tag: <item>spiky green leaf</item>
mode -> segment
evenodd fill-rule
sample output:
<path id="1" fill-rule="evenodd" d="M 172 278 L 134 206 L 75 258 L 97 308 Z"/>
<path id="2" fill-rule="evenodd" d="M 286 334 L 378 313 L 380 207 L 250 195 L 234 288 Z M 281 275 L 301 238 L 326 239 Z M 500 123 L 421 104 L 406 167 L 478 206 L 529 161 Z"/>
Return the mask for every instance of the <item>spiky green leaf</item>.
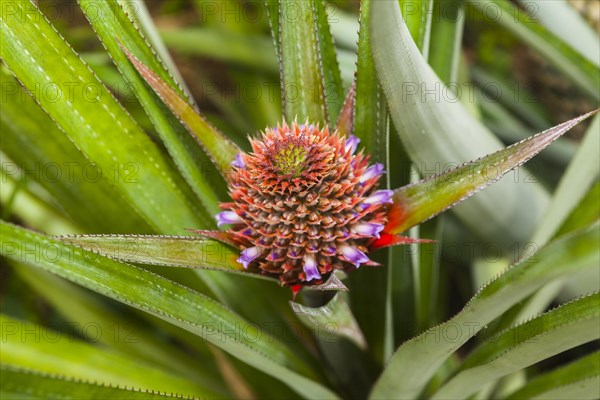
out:
<path id="1" fill-rule="evenodd" d="M 593 111 L 549 129 L 532 137 L 475 161 L 467 163 L 448 172 L 425 179 L 415 184 L 397 189 L 394 195 L 394 203 L 390 211 L 390 219 L 386 230 L 393 233 L 400 233 L 430 218 L 451 207 L 497 181 L 508 172 L 526 162 L 574 126 L 597 112 Z"/>
<path id="2" fill-rule="evenodd" d="M 210 178 L 216 175 L 209 170 L 210 161 L 194 139 L 185 128 L 147 85 L 131 64 L 119 46 L 120 42 L 142 62 L 181 96 L 185 96 L 183 91 L 156 54 L 120 3 L 115 1 L 78 0 L 81 8 L 119 70 L 132 88 L 134 92 L 160 136 L 176 165 L 207 211 L 212 215 L 218 212 L 218 201 L 214 189 L 215 184 Z M 206 227 L 211 227 L 215 224 L 210 224 Z M 100 14 L 104 18 L 97 18 Z"/>
<path id="3" fill-rule="evenodd" d="M 122 385 L 103 385 L 96 382 L 92 379 L 86 381 L 67 378 L 59 375 L 44 373 L 27 369 L 17 368 L 3 363 L 0 367 L 2 378 L 0 385 L 0 395 L 6 399 L 14 399 L 37 398 L 74 400 L 86 398 L 125 400 L 166 400 L 173 399 L 190 400 L 195 398 L 162 391 L 151 391 L 136 389 Z"/>
<path id="4" fill-rule="evenodd" d="M 397 2 L 377 1 L 372 4 L 373 17 L 378 23 L 372 26 L 372 38 L 373 53 L 379 77 L 389 105 L 390 113 L 396 129 L 416 169 L 423 174 L 446 171 L 452 166 L 502 149 L 501 143 L 458 102 L 458 97 L 435 74 L 420 53 L 404 23 Z M 488 191 L 453 210 L 467 226 L 487 239 L 505 243 L 528 238 L 539 218 L 549 197 L 539 184 L 521 181 L 515 183 L 504 179 Z M 487 224 L 479 224 L 484 219 Z"/>
<path id="5" fill-rule="evenodd" d="M 586 229 L 559 239 L 551 243 L 529 258 L 519 262 L 479 291 L 458 315 L 442 324 L 401 345 L 374 386 L 371 397 L 375 399 L 408 398 L 416 398 L 441 365 L 461 346 L 489 323 L 513 306 L 533 293 L 545 284 L 561 277 L 565 277 L 597 267 L 600 262 L 600 253 L 597 244 L 600 239 L 600 226 L 596 224 Z M 445 339 L 451 335 L 452 340 Z"/>
<path id="6" fill-rule="evenodd" d="M 485 386 L 512 372 L 518 371 L 569 349 L 600 338 L 600 295 L 595 294 L 571 302 L 506 331 L 496 337 L 492 338 L 469 355 L 460 368 L 460 372 L 435 393 L 432 399 L 467 398 Z"/>
<path id="7" fill-rule="evenodd" d="M 222 175 L 226 177 L 230 168 L 230 164 L 241 150 L 230 140 L 215 128 L 201 115 L 165 81 L 133 54 L 125 45 L 121 45 L 121 49 L 138 72 L 145 80 L 160 98 L 164 102 L 204 149 Z"/>
<path id="8" fill-rule="evenodd" d="M 163 154 L 88 67 L 74 52 L 53 27 L 31 3 L 23 0 L 17 0 L 0 9 L 0 58 L 31 93 L 44 110 L 49 114 L 89 160 L 95 162 L 102 174 L 115 174 L 114 186 L 141 215 L 148 224 L 157 231 L 174 233 L 182 231 L 185 226 L 206 226 L 212 222 L 207 214 L 195 205 L 185 183 L 173 168 Z"/>
<path id="9" fill-rule="evenodd" d="M 307 365 L 280 342 L 275 340 L 255 325 L 248 322 L 220 304 L 188 288 L 146 270 L 116 261 L 82 249 L 74 247 L 3 222 L 0 225 L 2 238 L 1 255 L 40 268 L 63 277 L 71 281 L 148 313 L 186 330 L 213 344 L 267 374 L 279 379 L 298 392 L 310 397 L 336 398 L 331 391 L 308 377 L 312 374 Z M 27 251 L 31 246 L 38 249 L 32 258 Z M 45 256 L 49 250 L 53 256 Z"/>
<path id="10" fill-rule="evenodd" d="M 552 398 L 557 399 L 564 399 L 568 398 L 577 399 L 595 399 L 600 391 L 600 352 L 596 351 L 573 362 L 536 377 L 529 382 L 522 388 L 510 394 L 506 399 L 508 400 Z"/>
<path id="11" fill-rule="evenodd" d="M 3 99 L 0 117 L 0 128 L 2 135 L 0 150 L 11 158 L 12 162 L 2 162 L 5 173 L 18 181 L 30 179 L 38 183 L 51 194 L 55 201 L 59 203 L 64 211 L 84 229 L 90 232 L 138 233 L 148 231 L 149 227 L 110 182 L 115 178 L 111 171 L 101 171 L 98 166 L 85 157 L 52 120 L 21 87 L 19 83 L 5 70 L 0 70 L 0 94 Z"/>
<path id="12" fill-rule="evenodd" d="M 0 322 L 5 335 L 0 351 L 2 363 L 52 374 L 57 374 L 74 379 L 90 380 L 107 385 L 135 386 L 145 390 L 168 391 L 190 395 L 215 397 L 215 394 L 187 379 L 161 368 L 124 354 L 88 343 L 76 338 L 74 332 L 67 329 L 63 332 L 39 324 L 18 320 L 0 313 Z M 94 339 L 99 335 L 111 335 L 115 332 L 98 330 L 95 325 L 89 325 L 88 330 L 95 329 Z"/>

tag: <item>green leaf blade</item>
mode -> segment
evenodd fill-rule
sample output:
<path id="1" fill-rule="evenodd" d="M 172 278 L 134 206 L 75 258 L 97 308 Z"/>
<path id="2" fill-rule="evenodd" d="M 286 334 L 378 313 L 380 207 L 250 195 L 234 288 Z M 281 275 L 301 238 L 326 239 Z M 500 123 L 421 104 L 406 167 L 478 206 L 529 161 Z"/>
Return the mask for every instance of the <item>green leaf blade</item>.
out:
<path id="1" fill-rule="evenodd" d="M 84 249 L 124 262 L 191 268 L 213 269 L 221 271 L 243 273 L 247 275 L 260 277 L 262 276 L 246 273 L 242 265 L 235 260 L 239 257 L 239 251 L 216 240 L 189 236 L 126 235 L 70 235 L 57 237 L 63 242 L 79 246 Z"/>
<path id="2" fill-rule="evenodd" d="M 600 338 L 600 294 L 595 294 L 571 302 L 515 327 L 501 334 L 487 342 L 473 352 L 464 362 L 459 373 L 437 391 L 432 398 L 437 400 L 448 398 L 466 398 L 475 393 L 486 385 L 495 381 L 508 374 L 522 369 L 567 350 L 583 344 Z"/>
<path id="3" fill-rule="evenodd" d="M 556 238 L 566 234 L 583 228 L 600 219 L 600 210 L 597 206 L 600 202 L 600 180 L 597 180 L 580 201 L 578 205 L 565 220 L 564 222 L 555 234 Z"/>
<path id="4" fill-rule="evenodd" d="M 372 53 L 371 40 L 371 27 L 374 22 L 371 11 L 372 0 L 361 1 L 360 27 L 359 34 L 357 68 L 355 83 L 355 89 L 353 119 L 353 134 L 361 140 L 360 146 L 377 161 L 381 162 L 385 161 L 385 148 L 389 116 L 384 94 L 379 83 Z"/>
<path id="5" fill-rule="evenodd" d="M 534 156 L 574 126 L 597 112 L 593 111 L 549 129 L 537 135 L 475 161 L 466 164 L 441 175 L 425 179 L 415 184 L 397 189 L 394 195 L 394 203 L 390 211 L 390 220 L 386 229 L 393 233 L 400 233 L 438 214 L 495 182 L 508 172 L 521 165 Z"/>
<path id="6" fill-rule="evenodd" d="M 150 86 L 160 98 L 171 110 L 204 149 L 222 175 L 226 177 L 230 169 L 230 165 L 240 151 L 236 145 L 215 128 L 209 124 L 207 120 L 201 115 L 167 83 L 159 76 L 134 55 L 122 44 L 121 49 L 138 72 Z"/>
<path id="7" fill-rule="evenodd" d="M 545 374 L 536 377 L 529 382 L 523 387 L 508 396 L 506 400 L 515 400 L 527 398 L 531 399 L 536 398 L 564 398 L 591 399 L 596 398 L 600 390 L 600 351 L 597 351 L 562 367 L 557 368 Z"/>
<path id="8" fill-rule="evenodd" d="M 452 0 L 443 2 L 435 1 L 433 7 L 433 11 L 431 14 L 434 21 L 431 26 L 431 35 L 428 62 L 443 82 L 447 85 L 456 85 L 457 81 L 458 67 L 461 54 L 461 48 L 464 24 L 464 2 L 461 0 Z"/>
<path id="9" fill-rule="evenodd" d="M 403 18 L 411 35 L 415 43 L 425 59 L 428 59 L 431 31 L 431 26 L 433 14 L 434 0 L 399 0 L 400 7 L 402 11 Z"/>
<path id="10" fill-rule="evenodd" d="M 319 39 L 316 29 L 316 12 L 312 1 L 283 0 L 279 2 L 278 18 L 271 17 L 271 22 L 278 22 L 278 26 L 273 26 L 273 31 L 278 30 L 274 36 L 280 40 L 278 44 L 283 103 L 286 120 L 291 121 L 297 120 L 301 123 L 308 121 L 312 123 L 319 123 L 323 126 L 329 126 L 330 119 L 325 90 L 325 79 L 320 57 Z"/>
<path id="11" fill-rule="evenodd" d="M 156 231 L 175 233 L 190 225 L 204 226 L 210 223 L 182 189 L 185 185 L 179 175 L 172 170 L 165 157 L 115 99 L 107 89 L 73 51 L 39 11 L 31 12 L 26 1 L 15 1 L 13 11 L 3 7 L 0 15 L 1 35 L 0 57 L 27 89 L 34 94 L 36 100 L 67 134 L 89 159 L 97 163 L 104 172 L 114 171 L 119 176 L 114 185 Z"/>
<path id="12" fill-rule="evenodd" d="M 500 141 L 466 110 L 452 93 L 435 74 L 421 54 L 411 37 L 396 2 L 385 2 L 372 3 L 373 19 L 379 22 L 373 25 L 371 35 L 374 58 L 381 84 L 386 96 L 394 126 L 406 150 L 419 172 L 442 171 L 453 165 L 478 158 L 487 153 L 492 153 L 502 148 Z M 533 230 L 548 199 L 548 195 L 541 185 L 521 181 L 514 183 L 505 179 L 494 187 L 453 210 L 467 226 L 487 239 L 503 243 L 511 243 L 516 240 L 526 240 Z M 476 223 L 486 219 L 486 224 Z"/>
<path id="13" fill-rule="evenodd" d="M 1 254 L 7 257 L 56 274 L 99 293 L 141 310 L 182 328 L 219 347 L 235 357 L 282 381 L 293 389 L 310 397 L 337 398 L 331 391 L 313 380 L 312 372 L 303 361 L 280 342 L 268 337 L 259 327 L 249 323 L 225 307 L 211 299 L 165 278 L 134 266 L 118 262 L 91 252 L 62 243 L 12 225 L 2 222 L 0 226 L 2 241 Z M 36 251 L 33 257 L 24 254 L 30 246 L 40 249 L 50 249 L 60 256 L 51 259 L 44 256 L 44 252 Z"/>
<path id="14" fill-rule="evenodd" d="M 103 171 L 83 155 L 54 122 L 21 88 L 18 82 L 5 71 L 0 71 L 0 93 L 4 99 L 0 116 L 0 129 L 3 133 L 0 148 L 13 162 L 2 162 L 6 174 L 20 181 L 30 179 L 38 183 L 52 195 L 66 213 L 81 227 L 89 232 L 140 233 L 149 231 L 150 227 L 111 184 L 111 171 Z M 23 172 L 25 176 L 19 177 L 19 172 Z M 7 184 L 3 177 L 2 185 Z"/>
<path id="15" fill-rule="evenodd" d="M 70 379 L 62 376 L 24 369 L 1 363 L 0 368 L 2 379 L 0 386 L 0 394 L 4 399 L 50 398 L 70 399 L 74 400 L 84 398 L 99 398 L 121 400 L 166 400 L 176 398 L 185 400 L 195 398 L 176 394 L 156 391 L 152 391 L 98 384 L 92 380 L 86 381 Z"/>
<path id="16" fill-rule="evenodd" d="M 42 325 L 14 319 L 1 314 L 0 321 L 7 334 L 0 350 L 3 363 L 47 373 L 64 375 L 73 379 L 81 379 L 99 382 L 110 385 L 135 386 L 146 390 L 169 391 L 191 395 L 206 395 L 212 397 L 216 395 L 187 379 L 127 355 L 90 344 L 75 338 L 73 333 L 63 333 Z M 110 335 L 110 332 L 100 332 L 100 334 Z M 95 360 L 91 364 L 88 360 Z"/>
<path id="17" fill-rule="evenodd" d="M 440 325 L 403 344 L 393 356 L 372 391 L 371 398 L 416 398 L 437 370 L 439 366 L 469 339 L 490 322 L 517 303 L 533 293 L 547 283 L 561 277 L 565 277 L 597 267 L 600 262 L 600 253 L 597 244 L 600 239 L 600 226 L 595 224 L 586 229 L 554 241 L 529 258 L 518 263 L 479 291 L 455 317 Z M 459 327 L 453 340 L 439 340 L 446 330 Z"/>
<path id="18" fill-rule="evenodd" d="M 132 319 L 130 314 L 123 314 L 115 311 L 115 309 L 105 304 L 96 296 L 80 286 L 45 271 L 20 263 L 11 262 L 14 272 L 34 291 L 38 293 L 73 327 L 73 332 L 77 332 L 86 338 L 99 331 L 104 333 L 92 341 L 122 353 L 177 373 L 180 377 L 187 377 L 213 392 L 228 393 L 217 374 L 210 367 L 199 369 L 199 365 L 210 366 L 211 360 L 198 353 L 191 356 L 176 346 L 161 339 L 154 328 Z M 93 327 L 94 332 L 87 332 L 88 327 Z"/>
<path id="19" fill-rule="evenodd" d="M 315 17 L 315 32 L 318 40 L 319 58 L 323 74 L 324 89 L 331 129 L 338 118 L 344 101 L 344 94 L 342 84 L 342 80 L 332 35 L 329 24 L 329 17 L 326 11 L 325 3 L 321 0 L 312 0 Z"/>
<path id="20" fill-rule="evenodd" d="M 209 180 L 210 171 L 205 171 L 206 165 L 210 165 L 210 161 L 186 129 L 180 124 L 167 107 L 163 106 L 154 92 L 144 84 L 143 80 L 137 73 L 120 48 L 118 43 L 121 43 L 136 54 L 139 59 L 153 71 L 167 84 L 181 96 L 185 96 L 184 92 L 159 59 L 138 28 L 129 17 L 120 3 L 113 1 L 98 2 L 94 0 L 78 0 L 81 8 L 98 36 L 109 53 L 113 61 L 131 86 L 144 109 L 155 127 L 176 165 L 209 214 L 214 216 L 218 211 L 218 200 Z M 206 228 L 213 227 L 215 223 L 210 223 Z M 97 18 L 98 14 L 105 17 Z"/>

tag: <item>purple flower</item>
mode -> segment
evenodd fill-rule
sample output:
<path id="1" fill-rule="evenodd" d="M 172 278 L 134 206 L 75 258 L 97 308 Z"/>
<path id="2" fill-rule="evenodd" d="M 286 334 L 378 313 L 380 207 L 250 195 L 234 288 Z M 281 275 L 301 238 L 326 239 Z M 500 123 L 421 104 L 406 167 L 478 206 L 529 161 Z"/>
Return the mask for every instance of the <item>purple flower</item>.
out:
<path id="1" fill-rule="evenodd" d="M 242 264 L 246 270 L 248 268 L 248 264 L 251 262 L 260 255 L 261 251 L 259 247 L 251 247 L 242 251 L 239 258 L 236 261 Z"/>
<path id="2" fill-rule="evenodd" d="M 314 255 L 312 254 L 307 254 L 304 258 L 304 262 L 303 269 L 306 275 L 306 281 L 310 281 L 313 279 L 320 279 L 321 276 L 318 270 Z"/>
<path id="3" fill-rule="evenodd" d="M 374 236 L 378 239 L 380 237 L 379 233 L 384 229 L 384 225 L 375 223 L 359 223 L 352 226 L 351 229 L 354 233 L 361 235 L 370 236 Z"/>
<path id="4" fill-rule="evenodd" d="M 394 193 L 392 190 L 379 190 L 374 192 L 371 196 L 368 197 L 363 201 L 363 205 L 368 205 L 388 203 L 394 203 L 391 199 Z"/>
<path id="5" fill-rule="evenodd" d="M 385 172 L 384 169 L 384 165 L 380 163 L 376 163 L 368 168 L 367 169 L 359 178 L 359 183 L 363 183 L 373 178 L 381 175 Z"/>
<path id="6" fill-rule="evenodd" d="M 350 135 L 345 144 L 345 151 L 348 152 L 349 150 L 350 154 L 352 154 L 356 151 L 358 144 L 361 141 L 356 136 L 352 135 Z"/>
<path id="7" fill-rule="evenodd" d="M 217 223 L 220 228 L 221 225 L 228 224 L 235 224 L 243 222 L 242 220 L 235 212 L 231 211 L 225 211 L 216 215 L 216 217 Z"/>
<path id="8" fill-rule="evenodd" d="M 347 245 L 343 245 L 340 247 L 340 251 L 347 261 L 353 264 L 358 268 L 361 263 L 365 263 L 371 260 L 361 251 L 354 247 Z"/>
<path id="9" fill-rule="evenodd" d="M 235 160 L 231 162 L 231 165 L 238 168 L 245 168 L 245 163 L 244 161 L 241 153 L 238 153 Z"/>

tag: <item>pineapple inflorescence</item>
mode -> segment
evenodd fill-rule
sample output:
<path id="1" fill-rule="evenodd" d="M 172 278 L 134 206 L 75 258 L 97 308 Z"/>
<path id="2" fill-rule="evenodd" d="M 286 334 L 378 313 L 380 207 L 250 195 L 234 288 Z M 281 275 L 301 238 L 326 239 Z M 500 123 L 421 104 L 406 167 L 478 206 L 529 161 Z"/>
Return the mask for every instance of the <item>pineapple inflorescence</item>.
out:
<path id="1" fill-rule="evenodd" d="M 334 270 L 351 271 L 363 264 L 375 265 L 367 256 L 370 244 L 377 240 L 387 221 L 386 211 L 392 195 L 391 190 L 376 190 L 384 170 L 382 164 L 369 165 L 369 157 L 356 151 L 359 140 L 353 136 L 346 138 L 314 125 L 293 123 L 290 127 L 284 123 L 276 128 L 266 129 L 259 139 L 251 139 L 253 153 L 239 154 L 233 163 L 229 181 L 229 193 L 233 202 L 220 204 L 223 211 L 216 216 L 219 226 L 230 223 L 229 236 L 242 251 L 238 261 L 248 270 L 276 277 L 286 286 L 322 284 Z"/>

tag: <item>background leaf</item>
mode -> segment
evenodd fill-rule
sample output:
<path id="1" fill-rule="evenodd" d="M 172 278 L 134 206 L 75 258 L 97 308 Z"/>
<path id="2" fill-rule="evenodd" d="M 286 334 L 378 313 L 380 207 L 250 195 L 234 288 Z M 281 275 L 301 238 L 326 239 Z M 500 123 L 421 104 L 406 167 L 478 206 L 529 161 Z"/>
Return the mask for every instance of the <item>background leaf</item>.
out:
<path id="1" fill-rule="evenodd" d="M 0 226 L 2 235 L 2 255 L 51 272 L 105 295 L 144 311 L 191 332 L 260 370 L 283 381 L 295 390 L 311 397 L 318 396 L 336 398 L 334 394 L 324 387 L 303 375 L 310 372 L 305 363 L 279 342 L 269 340 L 260 329 L 244 320 L 218 303 L 192 290 L 142 269 L 106 258 L 99 255 L 58 242 L 3 222 Z M 25 257 L 23 250 L 26 243 L 37 243 L 38 248 L 53 248 L 59 256 L 58 259 L 50 259 L 39 252 L 35 258 Z"/>
<path id="2" fill-rule="evenodd" d="M 532 379 L 527 385 L 512 394 L 506 398 L 512 400 L 526 398 L 581 398 L 594 398 L 600 389 L 600 352 L 596 351 L 573 362 Z"/>
<path id="3" fill-rule="evenodd" d="M 47 374 L 16 368 L 2 364 L 0 370 L 3 378 L 0 387 L 0 394 L 5 398 L 53 398 L 70 399 L 91 398 L 105 398 L 129 400 L 157 400 L 174 398 L 191 399 L 192 397 L 149 391 L 142 391 L 138 389 L 101 385 L 94 383 L 69 379 L 55 375 Z"/>
<path id="4" fill-rule="evenodd" d="M 66 333 L 55 331 L 47 327 L 14 319 L 0 315 L 6 342 L 0 350 L 3 363 L 47 373 L 108 384 L 139 387 L 146 390 L 165 391 L 199 396 L 206 395 L 212 398 L 215 394 L 190 381 L 130 357 L 105 349 L 99 348 L 74 338 L 72 333 Z M 28 336 L 23 332 L 32 332 Z M 109 334 L 107 331 L 98 334 Z"/>
<path id="5" fill-rule="evenodd" d="M 502 144 L 460 105 L 427 64 L 417 49 L 403 21 L 398 6 L 393 2 L 374 2 L 372 9 L 374 19 L 378 21 L 372 28 L 373 53 L 380 80 L 388 102 L 392 119 L 403 144 L 419 172 L 447 170 L 449 166 L 477 158 L 500 149 Z M 505 180 L 495 184 L 493 189 L 453 209 L 466 225 L 485 238 L 505 244 L 515 241 L 527 239 L 533 230 L 549 197 L 539 185 L 521 182 L 515 183 Z M 488 223 L 481 224 L 474 222 L 483 220 Z"/>
<path id="6" fill-rule="evenodd" d="M 415 184 L 397 189 L 394 194 L 394 203 L 390 211 L 389 221 L 386 230 L 393 233 L 399 233 L 432 217 L 497 181 L 509 171 L 521 165 L 534 156 L 574 126 L 598 112 L 594 111 L 549 129 L 537 135 L 475 161 L 467 163 L 459 167 L 440 175 L 427 178 Z"/>
<path id="7" fill-rule="evenodd" d="M 496 381 L 501 377 L 510 373 L 521 370 L 528 366 L 580 345 L 600 338 L 600 296 L 596 294 L 569 303 L 513 328 L 505 332 L 485 343 L 479 348 L 473 351 L 461 366 L 461 371 L 435 393 L 432 399 L 455 398 L 466 398 L 481 389 L 487 384 Z"/>
<path id="8" fill-rule="evenodd" d="M 0 126 L 2 132 L 1 151 L 10 157 L 12 162 L 3 162 L 4 172 L 19 181 L 29 179 L 38 183 L 52 196 L 66 214 L 74 220 L 82 228 L 90 232 L 125 232 L 134 233 L 147 231 L 151 228 L 128 203 L 111 182 L 120 177 L 116 169 L 104 170 L 84 156 L 52 120 L 21 87 L 19 83 L 3 67 L 0 71 L 0 93 L 3 99 Z M 98 213 L 97 209 L 103 209 L 105 213 Z"/>
<path id="9" fill-rule="evenodd" d="M 491 7 L 497 11 L 497 22 L 512 32 L 541 54 L 573 81 L 581 89 L 596 101 L 600 101 L 600 76 L 598 68 L 600 60 L 596 60 L 595 65 L 534 20 L 526 13 L 520 10 L 505 0 L 482 0 L 474 2 L 468 2 L 470 6 L 482 10 Z"/>
<path id="10" fill-rule="evenodd" d="M 38 11 L 31 12 L 27 7 L 28 1 L 14 1 L 14 10 L 3 8 L 0 19 L 2 25 L 0 55 L 3 61 L 23 84 L 33 93 L 36 100 L 86 156 L 97 164 L 100 170 L 107 174 L 113 172 L 117 174 L 115 186 L 153 229 L 163 232 L 181 232 L 185 226 L 211 226 L 213 220 L 192 202 L 185 182 L 175 173 L 165 157 L 121 106 L 117 103 L 112 95 Z M 46 42 L 38 41 L 37 37 L 44 37 Z"/>
<path id="11" fill-rule="evenodd" d="M 528 259 L 523 260 L 508 270 L 478 292 L 458 315 L 442 324 L 405 343 L 396 351 L 385 370 L 375 385 L 371 394 L 371 398 L 416 398 L 436 371 L 449 356 L 480 330 L 512 306 L 536 291 L 546 283 L 560 277 L 568 276 L 595 267 L 600 261 L 600 253 L 596 244 L 600 237 L 600 227 L 596 224 L 584 231 L 556 240 Z M 444 330 L 450 327 L 458 327 L 455 340 L 439 340 Z"/>
<path id="12" fill-rule="evenodd" d="M 98 2 L 94 0 L 79 0 L 80 6 L 119 70 L 134 90 L 135 94 L 149 117 L 178 168 L 203 205 L 210 214 L 215 214 L 219 211 L 217 198 L 213 188 L 219 186 L 209 178 L 216 176 L 210 168 L 210 160 L 193 138 L 145 83 L 132 66 L 119 46 L 120 43 L 135 53 L 139 59 L 155 72 L 174 90 L 183 96 L 184 92 L 179 85 L 169 73 L 140 31 L 120 4 L 114 1 Z M 98 19 L 99 14 L 104 17 Z"/>

